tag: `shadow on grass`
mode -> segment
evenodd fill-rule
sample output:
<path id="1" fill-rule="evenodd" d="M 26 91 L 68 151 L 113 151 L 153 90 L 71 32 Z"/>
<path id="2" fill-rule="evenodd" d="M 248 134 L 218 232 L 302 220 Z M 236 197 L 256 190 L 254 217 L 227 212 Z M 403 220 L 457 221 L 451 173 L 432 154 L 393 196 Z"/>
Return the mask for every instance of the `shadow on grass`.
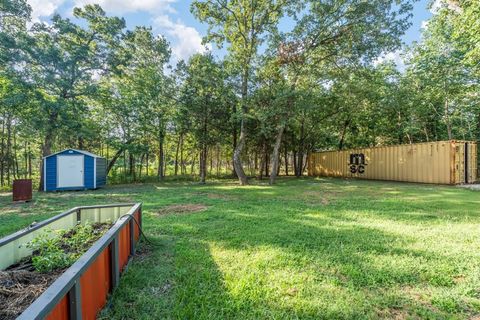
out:
<path id="1" fill-rule="evenodd" d="M 346 318 L 350 319 L 407 316 L 443 317 L 449 314 L 433 306 L 430 302 L 413 298 L 395 289 L 429 285 L 447 288 L 453 284 L 449 274 L 444 274 L 445 259 L 424 251 L 406 249 L 410 239 L 389 234 L 376 229 L 360 226 L 340 226 L 327 216 L 311 221 L 302 214 L 290 215 L 273 215 L 266 213 L 248 213 L 231 210 L 223 216 L 168 217 L 149 230 L 155 234 L 164 233 L 169 237 L 175 238 L 173 279 L 175 284 L 172 300 L 172 317 L 179 319 L 239 319 L 294 318 L 319 319 Z M 433 270 L 415 269 L 423 262 Z M 452 313 L 462 312 L 462 306 L 453 306 Z M 434 269 L 437 263 L 440 269 Z"/>

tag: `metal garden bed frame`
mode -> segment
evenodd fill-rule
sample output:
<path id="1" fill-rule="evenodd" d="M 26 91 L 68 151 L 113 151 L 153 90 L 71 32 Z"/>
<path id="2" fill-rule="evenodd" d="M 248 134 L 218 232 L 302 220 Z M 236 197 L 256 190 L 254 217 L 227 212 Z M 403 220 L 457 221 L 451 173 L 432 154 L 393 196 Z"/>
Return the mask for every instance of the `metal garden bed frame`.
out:
<path id="1" fill-rule="evenodd" d="M 57 316 L 51 314 L 64 299 L 68 299 L 68 315 L 66 319 L 75 320 L 82 319 L 83 307 L 88 308 L 88 306 L 82 306 L 81 278 L 96 261 L 101 254 L 108 252 L 110 260 L 110 269 L 106 275 L 110 282 L 109 293 L 118 286 L 121 271 L 127 266 L 135 252 L 135 248 L 141 232 L 141 203 L 117 204 L 98 206 L 86 206 L 74 208 L 10 235 L 0 240 L 0 247 L 9 243 L 27 234 L 44 227 L 61 218 L 71 214 L 77 214 L 77 221 L 81 220 L 82 209 L 94 209 L 124 207 L 132 207 L 127 213 L 121 216 L 109 230 L 98 240 L 71 266 L 44 291 L 17 319 L 21 320 L 42 319 L 65 319 L 64 316 Z M 120 249 L 125 252 L 126 248 L 121 248 L 119 239 L 122 231 L 129 235 L 128 257 L 125 263 L 121 265 Z"/>

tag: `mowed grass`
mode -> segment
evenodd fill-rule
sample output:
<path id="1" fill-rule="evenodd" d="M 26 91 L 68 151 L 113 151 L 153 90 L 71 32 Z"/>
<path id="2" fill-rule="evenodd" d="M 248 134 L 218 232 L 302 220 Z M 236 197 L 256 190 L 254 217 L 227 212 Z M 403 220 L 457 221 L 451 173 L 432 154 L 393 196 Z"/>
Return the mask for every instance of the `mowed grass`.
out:
<path id="1" fill-rule="evenodd" d="M 203 186 L 192 183 L 165 183 L 108 187 L 99 191 L 36 194 L 33 203 L 10 205 L 10 194 L 0 194 L 0 234 L 4 235 L 73 206 L 124 202 L 143 202 L 144 230 L 153 245 L 144 243 L 100 318 L 107 319 L 368 319 L 388 318 L 465 319 L 480 315 L 480 192 L 454 187 L 387 182 L 326 179 L 293 179 L 281 179 L 274 188 L 258 181 L 247 187 L 238 187 L 234 181 L 219 181 Z M 180 212 L 184 207 L 201 208 L 198 212 Z M 180 208 L 171 205 L 186 205 Z"/>

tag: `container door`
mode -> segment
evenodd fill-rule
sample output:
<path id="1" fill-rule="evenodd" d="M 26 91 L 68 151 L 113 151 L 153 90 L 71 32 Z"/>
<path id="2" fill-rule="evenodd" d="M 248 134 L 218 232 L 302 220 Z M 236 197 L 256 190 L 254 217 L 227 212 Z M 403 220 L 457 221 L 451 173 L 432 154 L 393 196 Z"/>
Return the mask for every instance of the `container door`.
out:
<path id="1" fill-rule="evenodd" d="M 465 183 L 465 145 L 466 144 L 457 142 L 456 144 L 455 142 L 455 183 L 457 184 L 461 184 Z"/>
<path id="2" fill-rule="evenodd" d="M 61 188 L 84 187 L 84 155 L 64 155 L 66 156 L 59 155 L 57 158 L 57 187 Z"/>

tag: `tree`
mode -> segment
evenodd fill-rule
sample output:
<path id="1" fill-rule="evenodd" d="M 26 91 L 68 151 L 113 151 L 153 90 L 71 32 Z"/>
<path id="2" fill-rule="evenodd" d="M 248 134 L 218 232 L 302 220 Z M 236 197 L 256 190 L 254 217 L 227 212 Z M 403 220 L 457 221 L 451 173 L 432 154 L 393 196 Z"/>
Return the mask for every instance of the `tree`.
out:
<path id="1" fill-rule="evenodd" d="M 249 86 L 250 78 L 259 47 L 263 43 L 267 32 L 273 32 L 288 3 L 288 0 L 259 0 L 255 1 L 237 0 L 196 0 L 191 5 L 192 13 L 202 22 L 206 22 L 209 26 L 208 35 L 205 40 L 216 42 L 220 47 L 226 41 L 229 45 L 228 49 L 232 58 L 231 60 L 240 74 L 241 82 L 241 106 L 239 111 L 240 133 L 238 143 L 234 148 L 233 160 L 235 171 L 242 186 L 248 183 L 242 164 L 241 156 L 245 146 L 246 132 L 246 121 L 248 112 Z"/>
<path id="2" fill-rule="evenodd" d="M 112 48 L 118 39 L 125 24 L 123 19 L 112 17 L 107 17 L 104 11 L 97 5 L 89 5 L 83 9 L 75 8 L 73 16 L 86 20 L 88 27 L 84 29 L 69 20 L 56 15 L 52 19 L 52 25 L 40 23 L 35 24 L 31 31 L 30 45 L 24 49 L 28 52 L 27 65 L 29 77 L 36 89 L 38 102 L 36 110 L 35 126 L 43 138 L 42 147 L 42 156 L 50 155 L 53 143 L 61 128 L 69 125 L 69 121 L 75 121 L 81 117 L 81 113 L 87 111 L 84 99 L 95 93 L 98 84 L 93 79 L 96 75 L 107 72 L 106 67 L 111 55 Z M 43 174 L 43 169 L 41 168 L 40 188 L 42 188 Z"/>
<path id="3" fill-rule="evenodd" d="M 285 77 L 289 82 L 291 90 L 294 91 L 302 77 L 310 77 L 318 75 L 320 82 L 330 68 L 345 68 L 352 64 L 361 64 L 369 61 L 383 52 L 396 49 L 400 44 L 400 37 L 409 25 L 411 1 L 407 0 L 399 3 L 393 0 L 389 1 L 321 1 L 298 1 L 305 10 L 300 14 L 293 16 L 297 23 L 294 29 L 289 33 L 277 38 L 272 47 L 276 50 L 279 63 L 283 65 Z M 307 151 L 305 143 L 305 117 L 300 121 L 299 142 L 295 160 L 297 177 L 302 174 L 304 166 L 304 158 Z M 273 163 L 277 163 L 279 156 L 279 147 L 285 127 L 285 120 L 280 123 L 276 138 L 276 146 L 272 155 Z M 289 101 L 289 109 L 295 109 L 295 96 Z M 275 173 L 272 172 L 271 184 L 275 179 Z"/>
<path id="4" fill-rule="evenodd" d="M 135 177 L 135 156 L 148 150 L 148 141 L 143 139 L 145 135 L 154 136 L 158 146 L 157 154 L 158 160 L 158 179 L 164 179 L 164 146 L 166 125 L 170 115 L 171 93 L 171 87 L 169 79 L 164 75 L 164 67 L 170 57 L 170 50 L 164 37 L 154 35 L 151 28 L 138 27 L 131 31 L 127 32 L 120 43 L 115 55 L 117 62 L 116 73 L 109 77 L 105 77 L 102 81 L 104 90 L 103 103 L 106 112 L 105 117 L 110 120 L 110 125 L 122 131 L 122 138 L 115 144 L 118 150 L 110 161 L 109 168 L 110 170 L 123 152 L 128 149 L 130 160 L 130 174 Z"/>
<path id="5" fill-rule="evenodd" d="M 453 38 L 453 32 L 452 17 L 449 12 L 449 9 L 445 8 L 440 10 L 433 19 L 429 21 L 426 31 L 424 33 L 423 41 L 413 46 L 409 63 L 409 73 L 413 73 L 413 77 L 421 90 L 423 98 L 428 104 L 430 108 L 430 112 L 433 112 L 441 118 L 444 126 L 443 132 L 446 133 L 443 137 L 450 140 L 459 136 L 455 131 L 455 122 L 461 121 L 463 115 L 467 110 L 464 102 L 466 89 L 469 87 L 469 83 L 472 78 L 471 69 L 465 67 L 461 62 L 464 61 L 466 52 L 458 49 Z"/>
<path id="6" fill-rule="evenodd" d="M 198 53 L 190 58 L 186 67 L 186 77 L 182 87 L 181 95 L 180 99 L 181 103 L 181 112 L 188 123 L 189 131 L 197 142 L 200 153 L 200 181 L 203 185 L 206 181 L 207 171 L 208 150 L 217 143 L 221 142 L 222 130 L 226 122 L 228 122 L 228 116 L 226 105 L 230 96 L 227 85 L 225 87 L 225 75 L 220 65 L 216 63 L 212 55 L 208 53 L 204 55 Z"/>

